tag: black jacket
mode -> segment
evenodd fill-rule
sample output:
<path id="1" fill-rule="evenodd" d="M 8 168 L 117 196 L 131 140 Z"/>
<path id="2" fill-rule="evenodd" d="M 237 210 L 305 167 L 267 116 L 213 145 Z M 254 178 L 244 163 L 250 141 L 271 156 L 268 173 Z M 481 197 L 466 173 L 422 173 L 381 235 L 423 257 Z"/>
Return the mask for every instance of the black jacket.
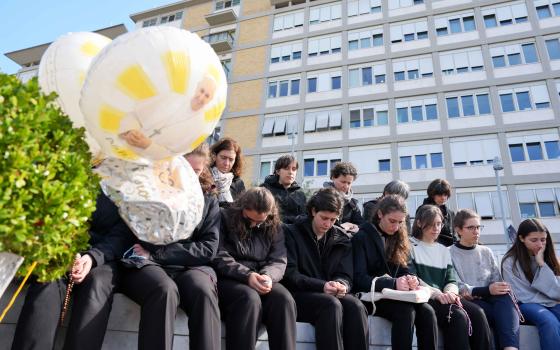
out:
<path id="1" fill-rule="evenodd" d="M 385 250 L 384 242 L 380 233 L 381 230 L 373 224 L 367 223 L 361 226 L 359 232 L 353 236 L 352 241 L 354 268 L 354 292 L 370 292 L 372 282 L 375 277 L 379 277 L 387 274 L 392 277 L 377 278 L 375 287 L 375 291 L 380 291 L 384 288 L 396 289 L 396 278 L 410 273 L 407 268 L 387 261 Z"/>
<path id="2" fill-rule="evenodd" d="M 363 218 L 360 210 L 358 201 L 354 198 L 344 204 L 342 216 L 339 220 L 340 224 L 341 223 L 349 222 L 359 226 L 365 222 L 364 218 Z"/>
<path id="3" fill-rule="evenodd" d="M 219 250 L 217 255 L 213 262 L 214 267 L 219 276 L 230 278 L 247 283 L 250 272 L 255 272 L 268 275 L 274 283 L 281 280 L 285 271 L 287 258 L 283 232 L 281 226 L 276 234 L 272 238 L 265 230 L 265 226 L 253 227 L 248 234 L 246 238 L 242 239 L 238 232 L 232 232 L 231 227 L 233 218 L 229 211 L 234 210 L 230 208 L 221 210 L 221 223 Z"/>
<path id="4" fill-rule="evenodd" d="M 120 215 L 117 206 L 102 192 L 97 196 L 96 209 L 92 215 L 90 227 L 90 249 L 85 252 L 91 256 L 93 261 L 94 266 L 99 266 L 111 261 L 119 260 L 127 249 L 133 244 L 135 237 Z"/>
<path id="5" fill-rule="evenodd" d="M 438 206 L 442 212 L 444 218 L 442 228 L 439 236 L 437 241 L 447 247 L 452 245 L 459 240 L 453 229 L 453 221 L 456 214 L 444 204 L 443 206 Z M 425 198 L 422 205 L 417 209 L 417 213 L 422 206 L 427 205 L 437 205 L 433 200 L 429 198 Z"/>
<path id="6" fill-rule="evenodd" d="M 382 197 L 377 198 L 364 203 L 363 208 L 364 214 L 363 212 L 364 221 L 370 223 L 372 223 L 373 218 L 376 214 L 377 204 Z M 408 234 L 411 234 L 412 225 L 409 214 L 407 214 L 405 220 L 406 225 Z"/>
<path id="7" fill-rule="evenodd" d="M 311 218 L 304 216 L 297 219 L 295 224 L 284 225 L 286 236 L 286 244 L 288 251 L 288 263 L 285 277 L 282 283 L 293 292 L 303 291 L 314 292 L 323 292 L 324 284 L 328 281 L 336 280 L 346 285 L 349 291 L 351 289 L 353 269 L 352 262 L 352 249 L 350 239 L 344 230 L 334 226 L 326 234 L 325 248 L 321 256 L 317 241 L 311 225 Z"/>
<path id="8" fill-rule="evenodd" d="M 279 175 L 270 175 L 266 177 L 264 184 L 259 185 L 268 189 L 274 196 L 278 205 L 282 220 L 283 223 L 293 223 L 297 216 L 305 214 L 306 210 L 306 197 L 300 186 L 295 182 L 287 189 L 279 183 Z"/>
<path id="9" fill-rule="evenodd" d="M 231 185 L 230 186 L 230 192 L 234 201 L 236 201 L 246 190 L 243 180 L 239 177 L 235 176 L 232 181 Z M 230 207 L 232 203 L 224 201 L 225 202 L 219 202 L 219 206 L 225 208 Z"/>
<path id="10" fill-rule="evenodd" d="M 139 268 L 149 264 L 162 266 L 168 272 L 182 271 L 192 267 L 206 267 L 202 269 L 214 275 L 211 267 L 204 265 L 209 265 L 216 255 L 218 250 L 220 226 L 220 215 L 217 197 L 210 195 L 204 195 L 204 206 L 202 219 L 188 239 L 182 240 L 165 245 L 156 245 L 135 240 L 151 253 L 151 260 L 141 259 L 125 259 L 125 264 L 129 266 L 132 265 Z"/>

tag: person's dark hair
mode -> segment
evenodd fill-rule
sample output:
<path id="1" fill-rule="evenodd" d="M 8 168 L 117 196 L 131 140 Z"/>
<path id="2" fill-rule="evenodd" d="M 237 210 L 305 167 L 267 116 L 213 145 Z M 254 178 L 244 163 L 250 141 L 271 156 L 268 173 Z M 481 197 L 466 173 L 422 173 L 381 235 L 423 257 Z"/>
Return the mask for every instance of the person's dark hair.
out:
<path id="1" fill-rule="evenodd" d="M 385 245 L 385 253 L 391 263 L 402 266 L 407 266 L 408 259 L 410 251 L 410 247 L 406 225 L 403 223 L 399 228 L 397 232 L 392 235 L 387 235 Z M 378 226 L 380 221 L 379 214 L 383 216 L 395 212 L 401 212 L 406 216 L 408 212 L 405 200 L 402 196 L 391 194 L 385 196 L 380 199 L 376 206 L 372 221 L 376 225 Z"/>
<path id="2" fill-rule="evenodd" d="M 451 197 L 451 186 L 449 182 L 447 180 L 443 179 L 434 179 L 429 185 L 427 189 L 427 194 L 429 198 L 433 200 L 433 198 L 437 195 L 447 195 L 448 198 Z"/>
<path id="3" fill-rule="evenodd" d="M 400 180 L 394 180 L 385 185 L 385 186 L 383 190 L 383 195 L 392 195 L 390 194 L 398 195 L 402 197 L 406 200 L 408 198 L 410 189 L 409 185 L 405 182 Z"/>
<path id="4" fill-rule="evenodd" d="M 344 204 L 344 200 L 340 194 L 335 188 L 330 187 L 328 188 L 322 188 L 315 192 L 307 202 L 307 212 L 310 218 L 312 217 L 312 212 L 313 208 L 316 212 L 322 211 L 335 212 L 339 216 L 341 215 Z"/>
<path id="5" fill-rule="evenodd" d="M 460 209 L 455 215 L 453 223 L 453 228 L 463 228 L 463 225 L 464 227 L 466 221 L 472 218 L 476 218 L 481 219 L 480 215 L 473 210 L 471 209 Z"/>
<path id="6" fill-rule="evenodd" d="M 534 278 L 534 275 L 531 269 L 531 262 L 530 255 L 528 250 L 520 238 L 525 239 L 531 232 L 542 232 L 546 233 L 546 244 L 544 254 L 544 261 L 549 266 L 556 276 L 560 276 L 560 264 L 556 256 L 551 236 L 549 231 L 546 227 L 540 220 L 532 218 L 524 220 L 519 226 L 515 241 L 502 260 L 502 274 L 503 272 L 503 264 L 506 259 L 512 258 L 513 267 L 512 268 L 513 272 L 519 276 L 519 273 L 516 262 L 518 262 L 527 280 L 532 283 Z"/>
<path id="7" fill-rule="evenodd" d="M 438 215 L 443 222 L 444 217 L 441 211 L 437 206 L 433 205 L 422 205 L 418 210 L 413 224 L 412 233 L 413 237 L 421 239 L 423 234 L 423 230 L 432 225 Z"/>
<path id="8" fill-rule="evenodd" d="M 263 225 L 266 234 L 272 237 L 277 233 L 280 228 L 280 219 L 278 210 L 275 199 L 271 192 L 267 189 L 263 187 L 254 187 L 244 192 L 233 204 L 230 208 L 226 209 L 227 213 L 227 223 L 228 229 L 239 234 L 242 239 L 246 238 L 249 233 L 243 214 L 243 209 L 253 210 L 259 213 L 268 213 L 267 217 Z"/>
<path id="9" fill-rule="evenodd" d="M 291 164 L 295 162 L 296 168 L 297 170 L 299 167 L 299 165 L 296 159 L 291 155 L 286 154 L 279 157 L 276 161 L 274 169 L 274 174 L 277 174 L 277 171 L 281 169 L 285 169 L 289 167 Z"/>
<path id="10" fill-rule="evenodd" d="M 335 179 L 339 177 L 340 176 L 345 176 L 349 175 L 353 176 L 353 177 L 355 181 L 358 175 L 357 170 L 353 164 L 349 162 L 337 162 L 330 172 L 330 180 Z"/>
<path id="11" fill-rule="evenodd" d="M 214 144 L 210 148 L 212 159 L 210 166 L 212 168 L 215 164 L 215 159 L 220 152 L 224 150 L 233 150 L 236 154 L 235 162 L 232 167 L 231 171 L 236 177 L 240 177 L 242 173 L 243 169 L 243 159 L 241 147 L 239 145 L 233 138 L 226 137 L 219 140 Z"/>
<path id="12" fill-rule="evenodd" d="M 213 194 L 217 192 L 214 180 L 212 175 L 208 167 L 210 159 L 210 155 L 209 146 L 206 142 L 204 142 L 190 152 L 184 155 L 186 159 L 189 156 L 196 156 L 204 158 L 205 162 L 205 166 L 200 175 L 199 176 L 199 182 L 204 193 L 207 194 Z"/>

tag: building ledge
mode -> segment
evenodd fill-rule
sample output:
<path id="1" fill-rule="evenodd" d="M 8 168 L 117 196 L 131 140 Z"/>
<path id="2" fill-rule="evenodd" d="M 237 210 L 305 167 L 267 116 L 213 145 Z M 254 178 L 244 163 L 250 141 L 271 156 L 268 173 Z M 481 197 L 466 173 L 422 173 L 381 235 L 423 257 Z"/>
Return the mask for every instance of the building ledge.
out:
<path id="1" fill-rule="evenodd" d="M 237 13 L 232 8 L 228 8 L 228 9 L 223 10 L 212 13 L 205 16 L 205 18 L 209 25 L 214 26 L 223 24 L 236 21 L 237 19 Z"/>

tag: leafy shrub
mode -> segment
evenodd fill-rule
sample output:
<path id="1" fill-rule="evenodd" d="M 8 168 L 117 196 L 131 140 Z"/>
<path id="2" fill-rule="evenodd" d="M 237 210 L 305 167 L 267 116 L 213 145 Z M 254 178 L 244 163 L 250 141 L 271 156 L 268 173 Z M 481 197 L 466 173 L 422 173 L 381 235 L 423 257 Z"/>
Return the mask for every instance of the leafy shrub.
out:
<path id="1" fill-rule="evenodd" d="M 87 246 L 89 219 L 94 210 L 99 180 L 91 171 L 91 159 L 82 129 L 73 129 L 71 121 L 54 103 L 55 95 L 44 96 L 40 92 L 36 78 L 24 85 L 14 76 L 0 74 L 0 251 L 8 251 L 24 257 L 25 261 L 19 272 L 24 273 L 34 260 L 38 263 L 34 272 L 41 281 L 53 280 L 62 276 L 70 265 L 75 254 Z"/>

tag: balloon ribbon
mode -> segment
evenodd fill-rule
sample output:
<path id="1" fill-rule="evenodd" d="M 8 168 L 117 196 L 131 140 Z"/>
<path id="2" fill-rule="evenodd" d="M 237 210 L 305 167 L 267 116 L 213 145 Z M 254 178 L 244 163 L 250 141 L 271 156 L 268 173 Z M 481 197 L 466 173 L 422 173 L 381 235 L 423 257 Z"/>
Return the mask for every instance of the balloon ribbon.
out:
<path id="1" fill-rule="evenodd" d="M 4 309 L 1 315 L 0 316 L 0 321 L 1 323 L 7 313 L 13 305 L 17 297 L 23 288 L 23 287 L 33 271 L 37 264 L 35 260 L 29 268 L 26 275 L 22 281 L 8 304 Z"/>

